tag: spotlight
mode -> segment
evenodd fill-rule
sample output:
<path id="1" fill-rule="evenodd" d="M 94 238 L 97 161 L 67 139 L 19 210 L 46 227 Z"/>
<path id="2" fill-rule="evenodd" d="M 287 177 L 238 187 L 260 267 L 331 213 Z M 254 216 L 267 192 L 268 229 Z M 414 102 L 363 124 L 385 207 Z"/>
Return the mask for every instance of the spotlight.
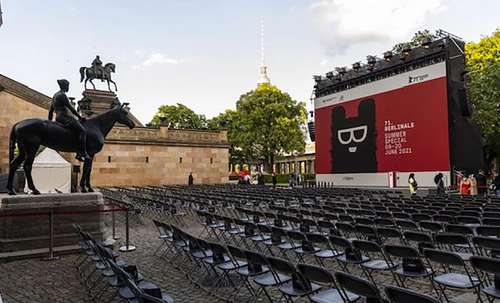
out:
<path id="1" fill-rule="evenodd" d="M 352 68 L 356 71 L 357 71 L 361 68 L 361 64 L 360 62 L 356 62 L 352 64 Z"/>
<path id="2" fill-rule="evenodd" d="M 406 43 L 403 47 L 402 50 L 402 54 L 405 54 L 403 55 L 408 56 L 411 51 L 412 48 L 411 47 L 410 43 Z"/>
<path id="3" fill-rule="evenodd" d="M 421 45 L 423 48 L 428 49 L 430 46 L 432 41 L 430 37 L 424 37 L 422 40 Z"/>
<path id="4" fill-rule="evenodd" d="M 376 63 L 376 57 L 374 56 L 367 56 L 368 69 L 371 70 L 373 70 Z"/>
<path id="5" fill-rule="evenodd" d="M 326 77 L 331 80 L 332 78 L 333 80 L 334 75 L 332 71 L 326 73 Z"/>
<path id="6" fill-rule="evenodd" d="M 337 67 L 336 70 L 340 75 L 342 75 L 346 73 L 346 68 L 344 67 Z"/>
<path id="7" fill-rule="evenodd" d="M 383 55 L 385 60 L 386 61 L 390 61 L 392 59 L 393 55 L 392 51 L 386 51 L 386 53 L 385 51 Z"/>

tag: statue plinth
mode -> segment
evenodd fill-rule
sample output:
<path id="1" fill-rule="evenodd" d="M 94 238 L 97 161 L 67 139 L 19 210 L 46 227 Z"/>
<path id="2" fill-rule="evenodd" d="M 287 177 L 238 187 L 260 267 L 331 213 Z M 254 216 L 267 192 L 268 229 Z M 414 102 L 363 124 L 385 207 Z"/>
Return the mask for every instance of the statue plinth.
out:
<path id="1" fill-rule="evenodd" d="M 120 102 L 115 92 L 109 91 L 101 90 L 85 89 L 82 94 L 87 102 L 88 101 L 86 109 L 80 106 L 80 113 L 86 118 L 90 118 L 95 115 L 106 111 L 112 108 L 115 104 L 119 104 Z M 130 119 L 134 122 L 136 126 L 144 126 L 136 117 L 129 113 Z M 120 126 L 125 126 L 122 124 L 116 124 Z"/>
<path id="2" fill-rule="evenodd" d="M 90 117 L 95 114 L 99 114 L 100 113 L 108 110 L 115 104 L 119 102 L 117 96 L 114 92 L 99 90 L 91 90 L 87 89 L 82 93 L 84 97 L 89 99 L 88 108 L 79 109 L 86 117 Z"/>
<path id="3" fill-rule="evenodd" d="M 98 239 L 103 240 L 105 231 L 104 216 L 102 211 L 104 207 L 102 194 L 98 193 L 74 194 L 54 194 L 6 196 L 0 199 L 0 257 L 18 257 L 42 254 L 48 250 L 50 225 L 49 224 L 49 213 L 53 212 L 54 247 L 56 252 L 67 251 L 78 249 L 78 243 L 80 239 L 73 228 L 73 224 L 78 224 L 86 231 L 90 233 Z"/>

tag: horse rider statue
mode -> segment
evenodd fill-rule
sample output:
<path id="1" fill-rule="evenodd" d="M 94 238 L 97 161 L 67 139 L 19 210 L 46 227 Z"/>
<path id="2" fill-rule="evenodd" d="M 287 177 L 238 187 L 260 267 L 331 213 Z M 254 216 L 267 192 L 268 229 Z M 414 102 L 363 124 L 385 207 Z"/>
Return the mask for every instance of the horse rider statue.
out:
<path id="1" fill-rule="evenodd" d="M 63 125 L 66 128 L 70 129 L 76 133 L 81 147 L 79 152 L 77 152 L 76 159 L 82 162 L 91 158 L 87 153 L 86 142 L 87 133 L 82 124 L 85 120 L 74 108 L 71 104 L 69 99 L 66 94 L 69 89 L 69 81 L 62 79 L 57 81 L 60 89 L 53 97 L 48 116 L 48 120 L 52 121 L 53 113 L 56 112 L 56 121 Z M 98 55 L 95 60 L 99 59 Z M 78 117 L 78 120 L 74 117 Z"/>
<path id="2" fill-rule="evenodd" d="M 102 83 L 104 80 L 104 72 L 102 64 L 102 62 L 99 55 L 97 55 L 95 59 L 93 61 L 91 65 L 94 70 L 94 72 L 96 76 L 96 78 L 101 79 Z"/>
<path id="3" fill-rule="evenodd" d="M 90 82 L 95 91 L 96 88 L 92 80 L 100 78 L 101 82 L 107 81 L 108 86 L 108 90 L 111 91 L 110 83 L 114 84 L 115 91 L 117 91 L 117 87 L 115 82 L 112 79 L 111 73 L 114 73 L 116 67 L 114 63 L 106 63 L 104 66 L 98 54 L 93 61 L 90 67 L 80 67 L 79 71 L 81 76 L 80 80 L 82 83 L 85 79 L 84 86 L 87 90 L 87 82 Z"/>

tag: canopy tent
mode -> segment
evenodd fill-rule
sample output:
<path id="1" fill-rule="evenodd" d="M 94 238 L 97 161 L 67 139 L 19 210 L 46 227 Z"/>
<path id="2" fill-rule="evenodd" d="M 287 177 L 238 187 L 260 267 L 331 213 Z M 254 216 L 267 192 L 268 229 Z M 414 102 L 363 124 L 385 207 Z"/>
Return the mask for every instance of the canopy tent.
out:
<path id="1" fill-rule="evenodd" d="M 35 159 L 33 165 L 32 174 L 35 185 L 41 193 L 55 193 L 58 191 L 65 193 L 71 192 L 71 164 L 55 151 L 46 147 Z M 28 191 L 27 184 L 25 190 Z"/>

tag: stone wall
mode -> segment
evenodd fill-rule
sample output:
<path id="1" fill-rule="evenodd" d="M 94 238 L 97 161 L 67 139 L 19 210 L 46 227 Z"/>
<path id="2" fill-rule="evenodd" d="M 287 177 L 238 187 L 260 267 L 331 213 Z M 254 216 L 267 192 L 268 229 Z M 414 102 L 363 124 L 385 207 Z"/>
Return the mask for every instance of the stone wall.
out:
<path id="1" fill-rule="evenodd" d="M 108 136 L 104 148 L 95 158 L 93 176 L 93 186 L 155 185 L 164 184 L 186 184 L 189 172 L 193 172 L 195 184 L 205 183 L 223 183 L 228 181 L 228 144 L 226 131 L 174 130 L 165 127 L 157 128 L 138 127 L 131 129 L 124 127 L 114 127 Z M 49 97 L 5 76 L 0 75 L 0 174 L 7 174 L 9 161 L 8 148 L 10 131 L 15 122 L 28 118 L 46 118 L 51 100 Z M 79 164 L 74 158 L 74 154 L 62 153 L 63 157 L 74 164 Z"/>
<path id="2" fill-rule="evenodd" d="M 178 184 L 187 184 L 188 175 L 192 170 L 195 184 L 223 183 L 228 181 L 228 149 L 217 147 L 173 146 L 151 145 L 109 142 L 104 147 L 102 151 L 96 156 L 93 168 L 92 182 L 94 186 L 111 186 Z"/>
<path id="3" fill-rule="evenodd" d="M 5 91 L 0 91 L 0 174 L 4 174 L 8 173 L 9 155 L 8 149 L 10 132 L 13 125 L 17 122 L 24 119 L 38 117 L 47 119 L 47 110 L 41 107 L 28 102 L 19 97 L 4 90 Z"/>

